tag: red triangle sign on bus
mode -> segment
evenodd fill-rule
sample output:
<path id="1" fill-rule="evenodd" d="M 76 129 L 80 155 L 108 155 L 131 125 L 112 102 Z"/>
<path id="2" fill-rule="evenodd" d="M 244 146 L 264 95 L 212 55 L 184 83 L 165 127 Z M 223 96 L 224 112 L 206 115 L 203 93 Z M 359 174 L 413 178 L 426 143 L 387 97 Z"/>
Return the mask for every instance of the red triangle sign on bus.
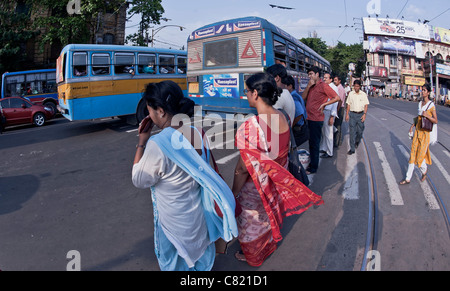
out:
<path id="1" fill-rule="evenodd" d="M 257 58 L 259 57 L 251 41 L 252 40 L 249 40 L 241 56 L 241 58 Z"/>

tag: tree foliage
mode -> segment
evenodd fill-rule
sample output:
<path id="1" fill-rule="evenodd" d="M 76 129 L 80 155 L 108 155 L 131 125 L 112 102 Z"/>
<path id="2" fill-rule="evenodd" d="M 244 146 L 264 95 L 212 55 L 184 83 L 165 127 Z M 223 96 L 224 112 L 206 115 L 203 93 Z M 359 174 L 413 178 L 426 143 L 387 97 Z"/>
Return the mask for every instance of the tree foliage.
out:
<path id="1" fill-rule="evenodd" d="M 27 0 L 28 4 L 33 7 L 36 18 L 34 22 L 35 27 L 41 30 L 40 46 L 41 48 L 47 43 L 52 44 L 59 43 L 63 46 L 72 43 L 89 43 L 93 42 L 92 38 L 97 31 L 99 24 L 99 15 L 108 11 L 118 11 L 121 5 L 126 5 L 126 0 L 111 0 L 107 1 L 101 0 L 80 0 L 80 14 L 68 14 L 67 7 L 69 1 L 53 0 Z M 47 13 L 50 9 L 52 15 L 48 16 Z"/>
<path id="2" fill-rule="evenodd" d="M 126 37 L 126 42 L 138 46 L 147 46 L 148 41 L 148 37 L 146 34 L 150 28 L 151 24 L 160 24 L 160 20 L 162 19 L 162 14 L 164 13 L 164 9 L 161 3 L 161 0 L 131 0 L 131 7 L 128 12 L 129 15 L 128 20 L 135 15 L 141 15 L 138 32 L 137 32 Z"/>
<path id="3" fill-rule="evenodd" d="M 347 76 L 348 69 L 348 65 L 353 62 L 356 66 L 355 76 L 361 76 L 365 69 L 365 56 L 362 44 L 356 44 L 348 45 L 340 42 L 334 47 L 328 47 L 324 41 L 319 38 L 303 38 L 299 40 L 307 45 L 318 53 L 330 62 L 333 73 L 334 73 L 344 78 Z"/>
<path id="4" fill-rule="evenodd" d="M 35 36 L 37 32 L 29 28 L 29 12 L 17 13 L 15 10 L 15 5 L 13 2 L 3 1 L 0 4 L 0 73 L 7 71 L 13 71 L 19 69 L 26 60 L 26 55 L 25 48 L 27 41 Z"/>

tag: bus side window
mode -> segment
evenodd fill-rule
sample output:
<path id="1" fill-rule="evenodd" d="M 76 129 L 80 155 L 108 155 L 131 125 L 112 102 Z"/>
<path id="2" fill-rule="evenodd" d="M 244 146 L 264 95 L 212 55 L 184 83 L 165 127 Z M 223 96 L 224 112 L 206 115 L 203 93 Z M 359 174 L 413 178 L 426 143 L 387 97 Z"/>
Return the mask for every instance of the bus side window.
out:
<path id="1" fill-rule="evenodd" d="M 135 74 L 134 61 L 134 53 L 115 53 L 114 73 L 117 74 L 129 74 L 133 75 Z"/>
<path id="2" fill-rule="evenodd" d="M 180 74 L 186 74 L 187 68 L 187 58 L 185 57 L 178 57 L 177 60 L 177 73 Z"/>
<path id="3" fill-rule="evenodd" d="M 275 40 L 274 43 L 274 49 L 275 63 L 284 65 L 285 67 L 286 65 L 286 44 L 280 42 Z"/>
<path id="4" fill-rule="evenodd" d="M 138 73 L 141 74 L 156 74 L 157 69 L 156 66 L 156 56 L 151 54 L 138 54 Z"/>
<path id="5" fill-rule="evenodd" d="M 173 74 L 175 73 L 175 69 L 174 56 L 162 55 L 161 54 L 159 58 L 160 72 L 162 74 Z"/>
<path id="6" fill-rule="evenodd" d="M 86 76 L 87 74 L 87 53 L 85 52 L 75 52 L 73 55 L 73 74 L 75 77 L 79 77 Z"/>
<path id="7" fill-rule="evenodd" d="M 110 55 L 105 53 L 96 53 L 92 54 L 92 71 L 93 75 L 97 76 L 100 75 L 109 75 L 110 73 Z"/>

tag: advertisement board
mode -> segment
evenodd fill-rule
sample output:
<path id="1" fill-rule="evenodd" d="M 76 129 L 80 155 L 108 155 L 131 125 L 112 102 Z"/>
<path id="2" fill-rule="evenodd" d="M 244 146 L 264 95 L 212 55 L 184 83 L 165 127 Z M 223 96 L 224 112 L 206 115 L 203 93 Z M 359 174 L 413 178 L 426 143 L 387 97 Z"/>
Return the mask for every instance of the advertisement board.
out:
<path id="1" fill-rule="evenodd" d="M 429 26 L 418 22 L 407 21 L 403 20 L 383 18 L 366 18 L 363 18 L 364 30 L 365 34 L 381 35 L 390 36 L 410 38 L 424 40 L 429 41 L 430 37 Z"/>
<path id="2" fill-rule="evenodd" d="M 380 36 L 368 36 L 369 48 L 369 52 L 374 53 L 383 53 L 394 54 L 398 53 L 400 55 L 416 56 L 416 44 L 414 40 L 404 39 L 399 39 Z"/>
<path id="3" fill-rule="evenodd" d="M 433 27 L 434 36 L 434 40 L 438 42 L 447 43 L 445 44 L 450 44 L 450 30 L 443 28 L 437 27 Z"/>
<path id="4" fill-rule="evenodd" d="M 240 98 L 239 91 L 239 81 L 238 83 L 239 74 L 220 74 L 216 75 L 203 75 L 203 89 L 204 97 L 214 97 L 235 98 Z"/>
<path id="5" fill-rule="evenodd" d="M 444 75 L 446 75 L 450 76 L 450 66 L 445 65 L 441 64 L 436 64 L 436 73 Z"/>

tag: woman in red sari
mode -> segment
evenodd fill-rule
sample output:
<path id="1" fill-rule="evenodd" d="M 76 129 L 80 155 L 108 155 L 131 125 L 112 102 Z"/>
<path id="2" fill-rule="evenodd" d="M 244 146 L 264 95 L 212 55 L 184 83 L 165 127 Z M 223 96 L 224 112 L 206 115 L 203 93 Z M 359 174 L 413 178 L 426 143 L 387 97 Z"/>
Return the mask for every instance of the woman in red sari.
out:
<path id="1" fill-rule="evenodd" d="M 237 219 L 239 234 L 238 238 L 242 251 L 235 254 L 236 258 L 241 261 L 245 261 L 252 266 L 260 266 L 268 256 L 276 250 L 278 241 L 282 241 L 281 228 L 284 217 L 303 212 L 313 205 L 319 205 L 323 203 L 322 198 L 314 193 L 289 173 L 288 168 L 288 157 L 290 137 L 290 131 L 289 124 L 283 113 L 273 108 L 280 94 L 273 77 L 265 73 L 259 73 L 250 77 L 246 82 L 247 87 L 246 94 L 250 106 L 256 108 L 258 115 L 250 118 L 238 129 L 236 136 L 236 144 L 240 152 L 241 156 L 236 166 L 232 190 L 243 210 Z"/>

